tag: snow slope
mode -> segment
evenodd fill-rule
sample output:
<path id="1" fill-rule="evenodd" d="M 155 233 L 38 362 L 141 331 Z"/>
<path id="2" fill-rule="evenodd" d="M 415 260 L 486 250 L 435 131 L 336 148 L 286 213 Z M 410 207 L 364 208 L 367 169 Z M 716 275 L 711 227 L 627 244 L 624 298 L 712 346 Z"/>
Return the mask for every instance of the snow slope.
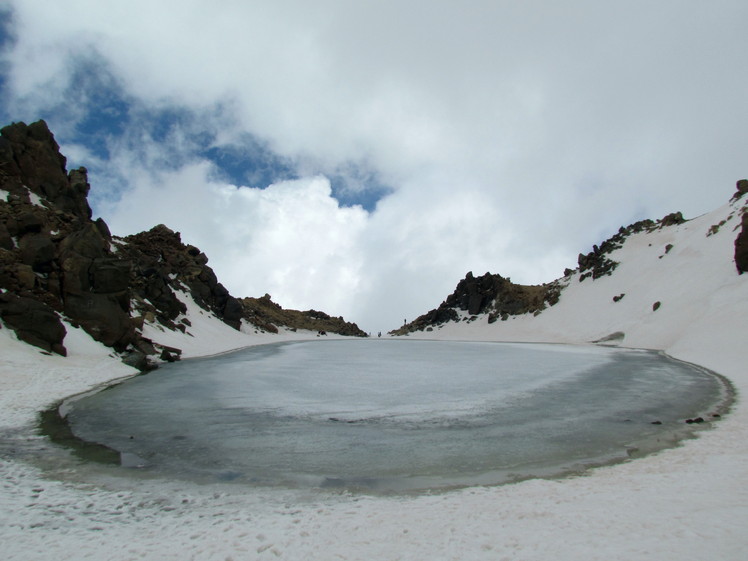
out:
<path id="1" fill-rule="evenodd" d="M 700 358 L 705 350 L 715 360 L 718 354 L 725 358 L 735 353 L 744 358 L 741 342 L 745 340 L 748 308 L 748 276 L 738 274 L 734 264 L 734 242 L 745 200 L 738 200 L 683 224 L 631 235 L 622 248 L 611 253 L 608 257 L 620 263 L 611 276 L 578 281 L 578 272 L 566 281 L 559 303 L 534 317 L 530 315 L 518 316 L 489 325 L 486 316 L 472 322 L 449 323 L 434 332 L 421 334 L 433 338 L 445 338 L 583 343 L 596 341 L 618 332 L 624 333 L 623 346 L 665 350 L 672 354 L 688 353 L 691 347 L 698 346 Z M 710 233 L 723 219 L 725 223 L 714 233 Z M 616 302 L 612 299 L 622 294 L 623 298 Z M 660 303 L 658 310 L 652 310 L 656 302 Z"/>
<path id="2" fill-rule="evenodd" d="M 95 484 L 76 482 L 73 477 L 56 479 L 3 453 L 0 462 L 0 535 L 4 559 L 197 559 L 204 560 L 285 559 L 292 560 L 371 559 L 672 560 L 706 559 L 744 560 L 748 549 L 748 409 L 740 398 L 748 389 L 746 337 L 748 333 L 748 275 L 738 276 L 731 259 L 742 200 L 678 226 L 632 236 L 610 257 L 622 263 L 611 276 L 579 283 L 577 275 L 570 278 L 558 304 L 535 317 L 525 316 L 488 324 L 486 318 L 452 324 L 418 336 L 443 339 L 567 342 L 585 344 L 619 331 L 626 335 L 614 344 L 663 350 L 677 358 L 700 364 L 729 377 L 739 394 L 732 412 L 698 437 L 673 449 L 564 480 L 535 480 L 493 488 L 473 488 L 430 496 L 373 497 L 310 491 L 254 490 L 147 481 L 134 485 L 115 479 Z M 131 372 L 81 332 L 69 327 L 68 358 L 46 356 L 14 339 L 8 329 L 0 329 L 0 428 L 4 439 L 29 438 L 35 412 L 55 400 Z M 161 332 L 151 325 L 148 335 L 161 343 L 183 348 L 187 357 L 225 351 L 235 347 L 315 334 L 286 333 L 279 336 L 238 333 L 189 305 L 190 335 Z M 706 235 L 723 220 L 727 220 L 716 234 Z"/>

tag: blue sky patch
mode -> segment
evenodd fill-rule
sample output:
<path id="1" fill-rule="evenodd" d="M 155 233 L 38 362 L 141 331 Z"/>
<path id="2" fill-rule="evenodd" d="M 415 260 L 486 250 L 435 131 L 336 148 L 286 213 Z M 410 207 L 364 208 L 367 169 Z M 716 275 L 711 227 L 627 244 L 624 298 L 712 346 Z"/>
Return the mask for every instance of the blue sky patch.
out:
<path id="1" fill-rule="evenodd" d="M 331 173 L 326 175 L 330 179 L 333 197 L 337 199 L 341 206 L 350 206 L 359 205 L 369 212 L 373 212 L 379 200 L 391 193 L 393 189 L 382 182 L 377 174 L 365 168 L 352 168 L 346 165 L 346 173 Z"/>
<path id="2" fill-rule="evenodd" d="M 264 188 L 276 182 L 298 178 L 296 167 L 292 161 L 276 154 L 264 143 L 252 135 L 246 134 L 241 137 L 239 144 L 223 145 L 211 145 L 204 148 L 199 152 L 200 156 L 212 162 L 216 169 L 217 178 L 237 186 L 245 186 L 259 188 Z"/>
<path id="3" fill-rule="evenodd" d="M 99 201 L 116 200 L 130 187 L 127 176 L 117 177 L 116 167 L 109 164 L 119 150 L 135 154 L 140 164 L 154 171 L 172 171 L 195 161 L 208 160 L 214 165 L 214 179 L 238 186 L 265 188 L 271 184 L 300 177 L 298 162 L 274 152 L 267 142 L 249 133 L 243 133 L 235 143 L 218 145 L 216 141 L 224 123 L 231 121 L 230 109 L 219 104 L 200 111 L 176 104 L 163 102 L 149 105 L 131 95 L 111 71 L 107 62 L 95 53 L 76 58 L 59 103 L 37 109 L 35 115 L 9 115 L 8 102 L 0 102 L 0 112 L 6 124 L 12 121 L 45 119 L 61 145 L 77 145 L 93 156 L 93 161 L 70 161 L 69 168 L 82 165 L 88 168 L 95 188 L 91 195 L 94 207 Z M 369 212 L 373 211 L 378 201 L 393 190 L 381 182 L 376 173 L 364 165 L 345 163 L 331 170 L 310 165 L 303 165 L 305 175 L 322 174 L 330 179 L 333 197 L 343 206 L 360 205 Z M 12 43 L 10 14 L 0 12 L 0 49 Z M 5 85 L 4 68 L 0 65 L 0 89 Z"/>
<path id="4" fill-rule="evenodd" d="M 14 38 L 12 32 L 12 24 L 13 22 L 11 9 L 0 7 L 0 95 L 4 100 L 7 96 L 6 87 L 7 85 L 8 63 L 2 58 L 6 50 L 13 46 Z M 3 121 L 2 126 L 10 122 L 10 117 L 8 114 L 4 103 L 0 103 L 0 117 Z"/>

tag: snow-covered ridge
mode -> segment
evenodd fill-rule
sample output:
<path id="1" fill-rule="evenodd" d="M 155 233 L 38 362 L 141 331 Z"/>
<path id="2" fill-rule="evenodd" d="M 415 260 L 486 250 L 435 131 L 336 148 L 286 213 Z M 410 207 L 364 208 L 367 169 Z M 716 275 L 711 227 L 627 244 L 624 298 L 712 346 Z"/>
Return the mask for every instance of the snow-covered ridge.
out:
<path id="1" fill-rule="evenodd" d="M 728 346 L 741 347 L 739 342 L 746 333 L 748 305 L 748 276 L 738 274 L 734 260 L 735 242 L 746 207 L 746 196 L 731 201 L 714 211 L 676 225 L 652 228 L 626 237 L 621 247 L 606 256 L 619 264 L 608 276 L 581 279 L 578 270 L 559 282 L 562 287 L 558 303 L 537 314 L 510 316 L 507 320 L 489 323 L 487 313 L 472 321 L 464 317 L 459 322 L 448 322 L 429 332 L 413 333 L 411 337 L 586 343 L 600 340 L 612 335 L 625 346 L 668 350 L 685 340 L 720 332 L 720 346 L 714 350 L 723 353 Z"/>

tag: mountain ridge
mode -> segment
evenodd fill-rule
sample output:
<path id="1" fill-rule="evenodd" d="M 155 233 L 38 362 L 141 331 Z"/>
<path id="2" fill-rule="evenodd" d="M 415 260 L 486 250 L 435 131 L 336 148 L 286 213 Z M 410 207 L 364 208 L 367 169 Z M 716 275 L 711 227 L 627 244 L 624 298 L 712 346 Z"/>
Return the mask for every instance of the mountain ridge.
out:
<path id="1" fill-rule="evenodd" d="M 185 315 L 187 307 L 178 294 L 188 294 L 199 307 L 235 330 L 277 333 L 279 326 L 290 329 L 307 328 L 309 316 L 302 313 L 273 314 L 272 318 L 258 315 L 257 305 L 245 305 L 222 285 L 208 264 L 208 257 L 196 247 L 182 243 L 180 234 L 161 224 L 147 231 L 121 238 L 112 235 L 103 219 L 93 219 L 87 197 L 91 187 L 84 167 L 67 172 L 66 160 L 46 123 L 39 121 L 31 124 L 15 123 L 0 129 L 0 195 L 0 259 L 0 316 L 5 326 L 15 331 L 18 338 L 47 352 L 65 355 L 66 322 L 75 327 L 81 326 L 92 338 L 115 351 L 129 364 L 142 370 L 150 368 L 159 360 L 177 360 L 182 349 L 159 344 L 143 334 L 144 325 L 152 324 L 161 329 L 189 333 L 190 321 Z M 330 332 L 362 337 L 367 335 L 355 324 L 315 311 L 314 327 L 320 333 Z"/>
<path id="2" fill-rule="evenodd" d="M 562 300 L 574 278 L 577 283 L 599 283 L 604 278 L 614 276 L 620 263 L 616 254 L 634 237 L 676 232 L 678 228 L 686 228 L 703 217 L 686 220 L 680 212 L 674 212 L 658 220 L 642 220 L 621 228 L 612 236 L 593 248 L 592 252 L 579 254 L 577 268 L 564 270 L 563 277 L 542 285 L 530 286 L 514 284 L 511 280 L 489 272 L 480 277 L 474 277 L 471 271 L 457 285 L 454 291 L 438 307 L 419 316 L 414 320 L 390 332 L 391 335 L 402 336 L 424 332 L 431 333 L 450 324 L 468 323 L 493 324 L 499 319 L 503 321 L 522 317 L 533 318 L 539 316 Z M 734 249 L 728 257 L 732 262 L 733 274 L 737 276 L 748 271 L 748 204 L 745 196 L 748 192 L 748 179 L 737 180 L 735 192 L 723 210 L 724 217 L 704 228 L 704 236 L 708 238 L 717 234 L 731 221 L 735 235 L 733 243 Z M 660 260 L 674 248 L 673 243 L 665 243 Z M 613 303 L 620 302 L 625 296 L 624 292 L 610 295 Z M 662 305 L 658 300 L 650 304 L 656 310 Z M 678 278 L 672 278 L 668 282 L 678 282 Z M 602 338 L 616 334 L 612 332 Z M 642 278 L 647 275 L 643 269 Z"/>

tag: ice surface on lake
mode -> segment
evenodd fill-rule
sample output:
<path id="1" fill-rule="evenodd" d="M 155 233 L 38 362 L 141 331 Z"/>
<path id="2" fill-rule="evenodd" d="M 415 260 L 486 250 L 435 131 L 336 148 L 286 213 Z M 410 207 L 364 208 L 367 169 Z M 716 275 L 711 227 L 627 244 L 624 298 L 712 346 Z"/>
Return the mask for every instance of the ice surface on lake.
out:
<path id="1" fill-rule="evenodd" d="M 357 344 L 344 341 L 311 345 L 302 343 L 280 346 L 272 359 L 248 371 L 246 362 L 239 360 L 222 372 L 216 396 L 224 407 L 236 407 L 269 412 L 278 416 L 297 416 L 326 420 L 331 416 L 341 420 L 427 420 L 437 418 L 481 414 L 550 382 L 559 383 L 581 374 L 583 370 L 607 363 L 611 357 L 601 353 L 583 355 L 561 354 L 548 349 L 517 346 L 500 347 L 489 343 L 426 343 L 382 342 Z"/>
<path id="2" fill-rule="evenodd" d="M 305 485 L 337 485 L 396 490 L 478 482 L 493 483 L 575 464 L 624 457 L 637 442 L 665 436 L 687 417 L 715 403 L 721 386 L 703 370 L 670 360 L 655 353 L 593 347 L 450 342 L 355 340 L 290 343 L 257 347 L 237 353 L 171 365 L 76 403 L 69 418 L 76 434 L 140 458 L 153 469 L 187 477 L 230 479 L 246 483 Z"/>

